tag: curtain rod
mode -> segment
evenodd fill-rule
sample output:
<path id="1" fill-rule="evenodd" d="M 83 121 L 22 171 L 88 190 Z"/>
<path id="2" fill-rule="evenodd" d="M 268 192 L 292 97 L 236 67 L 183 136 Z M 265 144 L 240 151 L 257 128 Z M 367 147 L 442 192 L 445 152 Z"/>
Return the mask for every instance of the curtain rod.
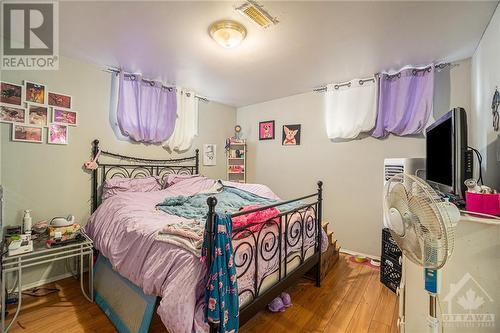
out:
<path id="1" fill-rule="evenodd" d="M 452 63 L 449 62 L 445 63 L 435 64 L 435 71 L 439 71 L 438 72 L 446 68 L 447 67 L 453 68 L 460 65 L 457 63 Z M 313 89 L 313 92 L 316 92 L 320 93 L 328 91 L 327 90 L 327 86 L 323 86 Z M 339 87 L 347 85 L 349 83 L 344 83 L 342 84 L 335 85 Z M 380 74 L 381 73 L 377 73 L 373 75 L 376 76 Z M 359 80 L 362 81 L 367 81 L 365 80 Z"/>
<path id="2" fill-rule="evenodd" d="M 119 74 L 120 72 L 120 70 L 116 68 L 108 67 L 102 70 L 105 72 Z M 195 95 L 196 98 L 204 102 L 210 102 L 210 100 L 204 97 L 197 95 Z M 170 90 L 172 89 L 176 89 L 176 87 L 174 86 L 166 86 L 162 85 L 162 87 L 163 87 Z M 155 82 L 156 81 L 146 79 L 143 79 L 141 80 L 149 83 Z M 125 72 L 125 76 L 135 76 L 135 74 Z"/>

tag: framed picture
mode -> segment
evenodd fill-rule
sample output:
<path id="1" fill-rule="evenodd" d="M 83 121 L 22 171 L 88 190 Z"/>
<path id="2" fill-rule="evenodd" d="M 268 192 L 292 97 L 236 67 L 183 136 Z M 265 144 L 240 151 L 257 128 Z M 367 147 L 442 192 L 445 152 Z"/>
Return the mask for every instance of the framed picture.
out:
<path id="1" fill-rule="evenodd" d="M 216 164 L 216 144 L 204 144 L 203 151 L 203 164 L 207 166 L 215 166 Z"/>
<path id="2" fill-rule="evenodd" d="M 43 127 L 30 125 L 26 125 L 13 123 L 12 126 L 12 140 L 15 141 L 42 143 L 43 141 Z"/>
<path id="3" fill-rule="evenodd" d="M 32 125 L 43 126 L 47 127 L 48 125 L 48 107 L 35 105 L 28 105 L 28 123 Z"/>
<path id="4" fill-rule="evenodd" d="M 24 108 L 11 106 L 9 105 L 0 105 L 0 122 L 9 123 L 26 123 L 26 109 Z"/>
<path id="5" fill-rule="evenodd" d="M 48 143 L 53 144 L 59 144 L 64 145 L 68 144 L 68 126 L 63 124 L 51 123 L 48 128 Z"/>
<path id="6" fill-rule="evenodd" d="M 275 121 L 273 120 L 271 121 L 267 121 L 259 122 L 259 140 L 271 140 L 275 139 Z"/>
<path id="7" fill-rule="evenodd" d="M 282 145 L 291 146 L 300 145 L 301 128 L 301 124 L 296 124 L 294 125 L 285 125 L 283 126 L 282 139 Z"/>
<path id="8" fill-rule="evenodd" d="M 1 81 L 0 86 L 1 94 L 0 99 L 0 103 L 10 104 L 20 106 L 22 105 L 22 86 L 20 85 L 10 83 Z"/>
<path id="9" fill-rule="evenodd" d="M 67 109 L 71 109 L 72 105 L 72 98 L 71 96 L 53 92 L 48 92 L 48 105 L 50 106 Z"/>
<path id="10" fill-rule="evenodd" d="M 45 105 L 47 104 L 46 89 L 45 85 L 40 84 L 28 81 L 24 81 L 24 87 L 25 99 L 24 97 L 25 102 L 33 104 L 41 105 Z"/>
<path id="11" fill-rule="evenodd" d="M 77 126 L 77 112 L 75 111 L 60 109 L 56 108 L 52 108 L 52 122 L 55 123 L 64 124 L 72 126 Z"/>

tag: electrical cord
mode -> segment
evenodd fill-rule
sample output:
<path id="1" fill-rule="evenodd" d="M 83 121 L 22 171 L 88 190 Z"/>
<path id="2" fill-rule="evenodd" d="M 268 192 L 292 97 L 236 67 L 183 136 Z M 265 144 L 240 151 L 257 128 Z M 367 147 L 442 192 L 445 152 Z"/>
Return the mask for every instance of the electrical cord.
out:
<path id="1" fill-rule="evenodd" d="M 468 146 L 468 149 L 471 149 L 476 155 L 478 160 L 479 166 L 479 173 L 478 184 L 485 185 L 483 184 L 482 171 L 482 156 L 480 152 L 476 149 L 472 147 Z"/>

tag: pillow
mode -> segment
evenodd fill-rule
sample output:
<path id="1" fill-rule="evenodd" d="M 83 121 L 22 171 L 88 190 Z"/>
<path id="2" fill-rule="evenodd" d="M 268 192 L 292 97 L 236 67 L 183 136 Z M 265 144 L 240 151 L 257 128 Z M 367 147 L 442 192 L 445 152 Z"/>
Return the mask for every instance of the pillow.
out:
<path id="1" fill-rule="evenodd" d="M 169 174 L 165 179 L 163 188 L 166 188 L 171 186 L 183 180 L 190 179 L 198 178 L 199 177 L 204 177 L 198 174 L 192 175 L 185 175 Z"/>
<path id="2" fill-rule="evenodd" d="M 109 179 L 104 182 L 102 194 L 102 201 L 117 194 L 123 192 L 147 192 L 158 191 L 162 189 L 162 185 L 159 177 L 153 176 L 154 177 L 136 178 L 117 178 Z"/>

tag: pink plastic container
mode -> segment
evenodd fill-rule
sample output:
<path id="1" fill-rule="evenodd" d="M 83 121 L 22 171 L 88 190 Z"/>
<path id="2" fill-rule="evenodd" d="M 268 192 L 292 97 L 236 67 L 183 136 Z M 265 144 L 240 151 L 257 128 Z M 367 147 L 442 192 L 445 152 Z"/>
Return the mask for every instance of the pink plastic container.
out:
<path id="1" fill-rule="evenodd" d="M 468 211 L 486 214 L 495 215 L 500 215 L 500 194 L 483 194 L 468 192 L 467 190 L 466 195 L 466 210 Z"/>

